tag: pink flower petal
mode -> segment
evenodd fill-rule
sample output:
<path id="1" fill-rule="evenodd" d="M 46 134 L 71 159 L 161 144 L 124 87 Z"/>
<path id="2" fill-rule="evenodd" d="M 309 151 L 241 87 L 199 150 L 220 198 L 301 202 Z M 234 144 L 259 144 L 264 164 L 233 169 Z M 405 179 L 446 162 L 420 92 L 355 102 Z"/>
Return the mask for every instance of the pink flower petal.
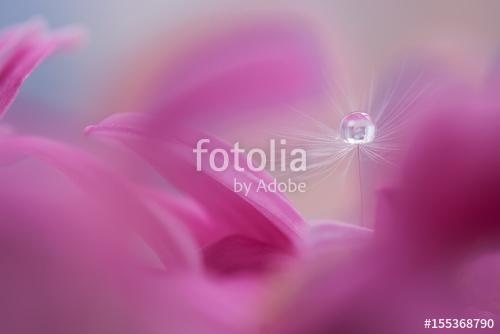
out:
<path id="1" fill-rule="evenodd" d="M 109 221 L 115 224 L 121 224 L 136 231 L 156 252 L 167 268 L 197 268 L 199 261 L 197 251 L 188 236 L 179 237 L 183 233 L 176 224 L 165 224 L 146 207 L 146 203 L 136 195 L 133 188 L 119 177 L 87 155 L 75 149 L 59 143 L 41 138 L 12 136 L 0 139 L 0 164 L 9 164 L 28 157 L 33 157 L 62 172 L 78 186 L 96 200 L 105 203 L 109 206 Z"/>
<path id="2" fill-rule="evenodd" d="M 428 125 L 419 131 L 404 167 L 404 173 L 396 186 L 387 189 L 382 195 L 377 230 L 380 237 L 390 237 L 393 241 L 403 247 L 420 261 L 441 261 L 445 258 L 461 259 L 464 252 L 500 241 L 500 210 L 498 204 L 500 197 L 500 156 L 497 146 L 500 141 L 498 129 L 500 125 L 500 116 L 495 108 L 479 106 L 475 108 L 456 107 L 449 110 L 441 110 L 441 115 L 428 119 Z"/>
<path id="3" fill-rule="evenodd" d="M 158 82 L 154 90 L 152 110 L 160 113 L 161 123 L 168 127 L 178 122 L 201 125 L 222 119 L 229 120 L 238 117 L 266 115 L 270 107 L 292 104 L 322 93 L 322 87 L 324 64 L 318 43 L 305 24 L 292 21 L 270 21 L 262 20 L 234 27 L 230 32 L 222 32 L 188 50 L 176 64 L 175 69 Z"/>
<path id="4" fill-rule="evenodd" d="M 149 133 L 142 125 L 147 124 L 149 116 L 141 114 L 126 114 L 113 116 L 99 124 L 88 128 L 86 133 L 111 138 L 119 141 L 141 156 L 169 181 L 203 205 L 210 216 L 211 226 L 198 226 L 194 234 L 198 236 L 202 248 L 220 241 L 225 238 L 237 236 L 238 240 L 255 240 L 255 246 L 278 250 L 284 254 L 293 254 L 300 248 L 302 231 L 305 227 L 304 221 L 282 194 L 269 192 L 256 192 L 256 184 L 261 180 L 269 180 L 270 176 L 262 172 L 251 172 L 247 167 L 245 172 L 236 171 L 232 166 L 232 160 L 229 168 L 223 172 L 216 172 L 208 168 L 208 157 L 203 157 L 205 169 L 196 172 L 196 160 L 192 151 L 198 138 L 203 135 L 186 130 L 182 136 L 171 139 L 154 136 L 154 132 Z M 255 185 L 248 196 L 233 191 L 233 178 Z M 212 137 L 208 137 L 212 142 L 207 145 L 208 149 L 221 148 L 230 149 L 227 145 Z M 220 244 L 218 249 L 225 250 L 227 245 Z M 244 163 L 244 159 L 239 159 Z"/>
<path id="5" fill-rule="evenodd" d="M 77 29 L 67 29 L 49 33 L 46 30 L 44 22 L 40 20 L 33 20 L 21 25 L 17 26 L 0 33 L 0 118 L 2 117 L 17 95 L 23 82 L 39 64 L 49 56 L 59 50 L 72 48 L 73 46 L 78 45 L 82 35 L 81 31 Z"/>

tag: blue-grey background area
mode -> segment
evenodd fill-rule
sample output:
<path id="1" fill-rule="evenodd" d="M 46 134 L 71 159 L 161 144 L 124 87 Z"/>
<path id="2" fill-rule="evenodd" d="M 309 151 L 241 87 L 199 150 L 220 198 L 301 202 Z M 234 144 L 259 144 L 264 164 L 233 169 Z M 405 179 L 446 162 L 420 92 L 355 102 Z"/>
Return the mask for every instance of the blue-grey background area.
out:
<path id="1" fill-rule="evenodd" d="M 87 100 L 95 97 L 94 85 L 100 83 L 114 73 L 119 70 L 121 54 L 131 51 L 156 28 L 168 29 L 172 25 L 190 17 L 197 12 L 210 11 L 208 2 L 201 1 L 197 4 L 187 1 L 162 1 L 96 0 L 79 1 L 65 0 L 0 0 L 0 28 L 24 21 L 35 16 L 44 17 L 52 28 L 75 24 L 82 26 L 88 33 L 88 44 L 76 52 L 59 55 L 49 59 L 37 69 L 25 84 L 14 109 L 25 100 L 45 106 L 43 112 L 52 113 L 65 112 L 87 112 L 79 109 Z"/>

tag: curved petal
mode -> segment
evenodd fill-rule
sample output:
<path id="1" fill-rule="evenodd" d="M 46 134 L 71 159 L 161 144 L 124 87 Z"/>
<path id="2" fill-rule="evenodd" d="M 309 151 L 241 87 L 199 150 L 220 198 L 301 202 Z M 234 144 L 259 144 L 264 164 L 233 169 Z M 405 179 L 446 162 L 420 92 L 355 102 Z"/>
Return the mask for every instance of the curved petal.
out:
<path id="1" fill-rule="evenodd" d="M 128 229 L 124 225 L 110 228 L 108 211 L 121 209 L 102 202 L 102 197 L 90 196 L 70 182 L 60 172 L 37 161 L 31 159 L 0 168 L 0 242 L 2 246 L 0 273 L 0 309 L 2 313 L 0 325 L 0 331 L 7 333 L 30 333 L 55 334 L 78 333 L 163 333 L 167 332 L 192 333 L 240 333 L 239 329 L 252 325 L 252 313 L 256 290 L 251 285 L 230 287 L 226 284 L 215 284 L 196 272 L 186 271 L 172 273 L 144 266 L 144 258 L 135 259 L 137 252 L 129 242 Z M 85 321 L 74 321 L 84 317 Z"/>
<path id="2" fill-rule="evenodd" d="M 27 157 L 33 157 L 44 162 L 63 173 L 96 201 L 104 203 L 109 207 L 110 221 L 133 229 L 155 250 L 162 261 L 167 268 L 185 267 L 196 268 L 199 260 L 196 249 L 187 236 L 180 238 L 181 232 L 176 224 L 167 224 L 167 229 L 164 223 L 149 210 L 143 200 L 136 195 L 129 184 L 84 153 L 60 143 L 45 139 L 33 137 L 10 136 L 0 140 L 0 164 L 9 164 Z"/>
<path id="3" fill-rule="evenodd" d="M 282 194 L 255 190 L 259 182 L 267 182 L 271 179 L 266 173 L 249 171 L 249 167 L 244 165 L 246 159 L 240 159 L 245 171 L 238 171 L 232 166 L 234 157 L 230 158 L 228 169 L 222 172 L 210 170 L 208 157 L 202 157 L 202 171 L 196 171 L 196 159 L 193 153 L 198 138 L 209 138 L 206 148 L 210 150 L 223 148 L 229 151 L 229 147 L 215 138 L 186 130 L 183 135 L 172 139 L 166 139 L 147 132 L 147 128 L 142 127 L 149 116 L 141 114 L 126 114 L 113 116 L 97 125 L 87 128 L 87 134 L 112 138 L 121 142 L 146 160 L 162 175 L 181 190 L 186 192 L 205 207 L 211 218 L 211 223 L 209 227 L 199 226 L 195 234 L 201 236 L 199 240 L 203 247 L 219 242 L 230 242 L 236 240 L 224 238 L 238 236 L 239 240 L 253 240 L 268 249 L 275 249 L 286 254 L 293 254 L 300 248 L 302 231 L 305 226 L 304 221 Z M 254 185 L 247 196 L 233 190 L 234 179 Z M 249 243 L 232 242 L 231 245 L 244 245 Z M 224 243 L 219 249 L 227 249 Z"/>
<path id="4" fill-rule="evenodd" d="M 71 48 L 79 42 L 82 36 L 81 31 L 74 29 L 68 29 L 62 30 L 52 33 L 47 32 L 44 22 L 37 19 L 33 20 L 0 33 L 0 118 L 2 117 L 17 95 L 23 82 L 39 64 L 49 56 L 58 50 Z"/>

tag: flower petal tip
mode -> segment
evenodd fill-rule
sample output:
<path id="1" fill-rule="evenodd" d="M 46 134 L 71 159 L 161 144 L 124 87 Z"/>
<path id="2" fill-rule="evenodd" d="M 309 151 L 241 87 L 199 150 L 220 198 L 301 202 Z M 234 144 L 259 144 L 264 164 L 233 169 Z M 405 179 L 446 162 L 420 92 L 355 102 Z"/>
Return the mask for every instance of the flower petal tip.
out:
<path id="1" fill-rule="evenodd" d="M 88 125 L 90 126 L 86 126 L 83 131 L 83 135 L 86 137 L 89 137 L 93 132 L 96 126 L 94 125 Z"/>
<path id="2" fill-rule="evenodd" d="M 48 30 L 45 20 L 41 18 L 35 17 L 22 24 L 14 26 L 0 32 L 0 117 L 1 119 L 15 99 L 23 83 L 36 68 L 48 57 L 57 52 L 72 50 L 84 43 L 86 34 L 84 30 L 75 26 L 61 29 L 52 32 Z"/>

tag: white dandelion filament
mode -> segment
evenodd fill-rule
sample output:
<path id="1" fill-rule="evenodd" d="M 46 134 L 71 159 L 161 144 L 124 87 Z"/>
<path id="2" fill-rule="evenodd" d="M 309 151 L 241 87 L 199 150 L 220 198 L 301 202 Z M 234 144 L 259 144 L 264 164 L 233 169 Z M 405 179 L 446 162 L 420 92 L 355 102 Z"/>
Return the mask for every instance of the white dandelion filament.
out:
<path id="1" fill-rule="evenodd" d="M 336 127 L 313 117 L 309 113 L 300 111 L 292 106 L 288 106 L 301 118 L 300 122 L 302 129 L 290 129 L 281 132 L 281 136 L 288 139 L 289 144 L 305 149 L 307 153 L 307 170 L 300 173 L 285 173 L 284 177 L 289 177 L 302 181 L 309 180 L 318 185 L 340 168 L 345 169 L 340 175 L 341 182 L 354 162 L 357 165 L 361 208 L 360 222 L 363 226 L 364 204 L 362 169 L 366 161 L 392 168 L 406 145 L 400 140 L 405 136 L 418 108 L 425 104 L 429 96 L 433 95 L 439 86 L 434 72 L 427 71 L 425 67 L 416 67 L 403 64 L 396 75 L 392 75 L 390 81 L 376 82 L 373 75 L 363 97 L 352 93 L 348 81 L 339 79 L 331 83 L 326 92 L 332 103 L 332 111 L 340 117 Z"/>
<path id="2" fill-rule="evenodd" d="M 360 145 L 368 144 L 374 141 L 376 132 L 376 128 L 369 115 L 362 112 L 352 112 L 344 117 L 340 122 L 339 131 L 340 135 L 344 142 L 352 145 L 356 145 L 356 155 L 358 171 L 359 190 L 360 200 L 360 221 L 361 225 L 364 225 L 364 213 L 363 215 L 364 208 L 362 179 L 360 149 Z"/>

